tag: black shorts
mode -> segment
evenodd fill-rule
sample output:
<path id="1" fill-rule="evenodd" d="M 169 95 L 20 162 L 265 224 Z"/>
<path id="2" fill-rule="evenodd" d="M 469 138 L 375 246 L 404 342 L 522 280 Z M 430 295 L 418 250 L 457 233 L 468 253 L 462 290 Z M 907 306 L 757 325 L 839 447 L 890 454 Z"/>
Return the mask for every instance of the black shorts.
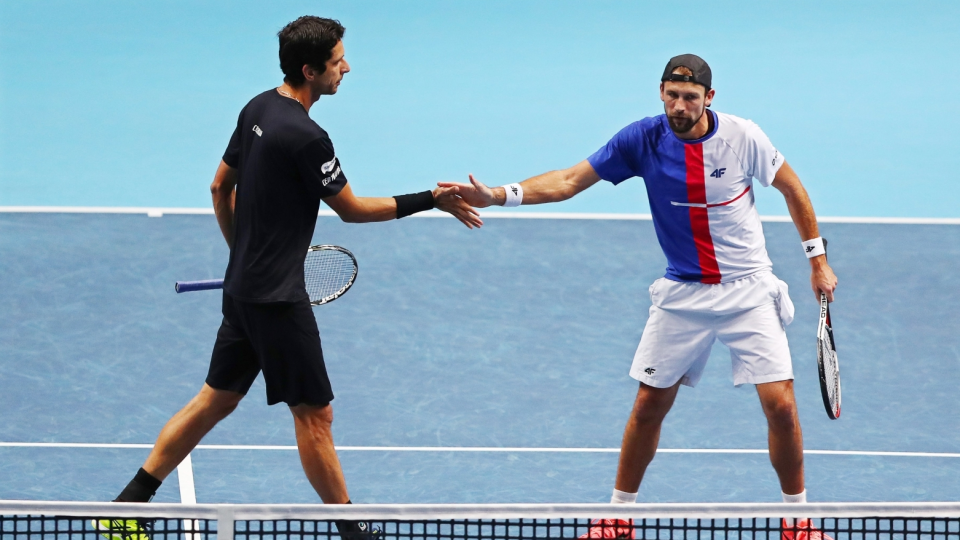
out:
<path id="1" fill-rule="evenodd" d="M 240 302 L 224 292 L 222 312 L 224 316 L 214 347 L 206 383 L 213 388 L 246 394 L 259 372 L 263 371 L 269 406 L 283 401 L 290 406 L 301 404 L 323 406 L 329 404 L 334 398 L 324 363 L 320 337 L 312 308 L 308 300 L 292 303 L 258 303 Z"/>

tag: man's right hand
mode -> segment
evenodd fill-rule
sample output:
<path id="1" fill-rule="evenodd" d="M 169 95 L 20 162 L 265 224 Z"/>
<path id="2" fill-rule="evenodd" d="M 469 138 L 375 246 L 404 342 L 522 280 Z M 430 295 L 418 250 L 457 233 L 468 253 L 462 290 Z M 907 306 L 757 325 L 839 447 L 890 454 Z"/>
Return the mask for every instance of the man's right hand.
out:
<path id="1" fill-rule="evenodd" d="M 588 161 L 585 160 L 567 169 L 552 171 L 522 181 L 523 195 L 522 204 L 527 205 L 557 202 L 569 199 L 598 182 L 600 178 Z M 475 208 L 483 208 L 491 206 L 502 206 L 506 201 L 506 193 L 504 187 L 491 188 L 478 181 L 471 173 L 469 184 L 449 182 L 438 182 L 439 187 L 456 187 L 460 198 Z"/>
<path id="2" fill-rule="evenodd" d="M 506 196 L 502 188 L 491 188 L 476 180 L 472 174 L 469 175 L 470 184 L 450 182 L 439 182 L 438 186 L 442 188 L 450 188 L 455 187 L 460 198 L 474 208 L 483 208 L 495 205 L 502 205 L 505 201 Z"/>
<path id="3" fill-rule="evenodd" d="M 459 187 L 455 186 L 442 186 L 432 190 L 435 208 L 451 214 L 467 227 L 472 229 L 481 227 L 483 223 L 478 214 L 469 204 L 458 195 Z"/>

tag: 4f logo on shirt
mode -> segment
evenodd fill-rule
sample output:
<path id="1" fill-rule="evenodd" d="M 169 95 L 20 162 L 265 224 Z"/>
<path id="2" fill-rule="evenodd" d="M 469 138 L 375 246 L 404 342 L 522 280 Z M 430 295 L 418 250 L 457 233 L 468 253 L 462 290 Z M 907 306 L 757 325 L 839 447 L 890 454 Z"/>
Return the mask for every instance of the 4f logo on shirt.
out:
<path id="1" fill-rule="evenodd" d="M 656 371 L 656 369 L 651 367 L 650 368 L 646 368 L 644 371 L 647 375 L 651 375 L 652 376 Z"/>
<path id="2" fill-rule="evenodd" d="M 722 177 L 726 170 L 726 168 L 718 168 L 713 171 L 710 175 L 711 177 L 718 178 Z"/>
<path id="3" fill-rule="evenodd" d="M 262 137 L 262 132 L 261 128 L 258 127 L 260 126 L 254 125 L 252 129 L 258 136 Z"/>

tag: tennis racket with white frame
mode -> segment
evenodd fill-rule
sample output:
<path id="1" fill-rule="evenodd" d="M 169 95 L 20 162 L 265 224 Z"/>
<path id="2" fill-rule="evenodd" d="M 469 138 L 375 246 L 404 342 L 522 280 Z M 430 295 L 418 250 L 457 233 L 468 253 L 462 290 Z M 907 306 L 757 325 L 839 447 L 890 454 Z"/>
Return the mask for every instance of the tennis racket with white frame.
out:
<path id="1" fill-rule="evenodd" d="M 820 299 L 820 315 L 817 333 L 817 357 L 822 398 L 829 419 L 836 419 L 840 417 L 841 411 L 841 391 L 839 367 L 828 301 L 825 293 L 821 292 Z M 825 250 L 828 242 L 823 239 Z"/>
<path id="2" fill-rule="evenodd" d="M 345 248 L 333 245 L 315 245 L 309 247 L 304 263 L 304 271 L 305 283 L 311 305 L 321 305 L 331 302 L 346 293 L 352 286 L 358 274 L 358 266 L 355 256 Z M 223 279 L 197 281 L 177 281 L 174 287 L 177 293 L 203 290 L 222 289 L 223 285 Z"/>

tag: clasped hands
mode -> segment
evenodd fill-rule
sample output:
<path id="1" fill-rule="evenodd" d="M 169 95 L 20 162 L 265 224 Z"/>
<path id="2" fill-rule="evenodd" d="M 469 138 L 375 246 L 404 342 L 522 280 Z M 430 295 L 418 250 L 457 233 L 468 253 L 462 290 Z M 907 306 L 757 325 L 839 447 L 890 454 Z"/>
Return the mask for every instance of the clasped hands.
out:
<path id="1" fill-rule="evenodd" d="M 494 205 L 502 205 L 505 197 L 502 188 L 491 188 L 476 180 L 472 174 L 469 177 L 471 183 L 439 182 L 438 187 L 433 190 L 434 202 L 436 208 L 452 215 L 469 228 L 480 228 L 483 223 L 476 209 L 488 207 Z"/>

